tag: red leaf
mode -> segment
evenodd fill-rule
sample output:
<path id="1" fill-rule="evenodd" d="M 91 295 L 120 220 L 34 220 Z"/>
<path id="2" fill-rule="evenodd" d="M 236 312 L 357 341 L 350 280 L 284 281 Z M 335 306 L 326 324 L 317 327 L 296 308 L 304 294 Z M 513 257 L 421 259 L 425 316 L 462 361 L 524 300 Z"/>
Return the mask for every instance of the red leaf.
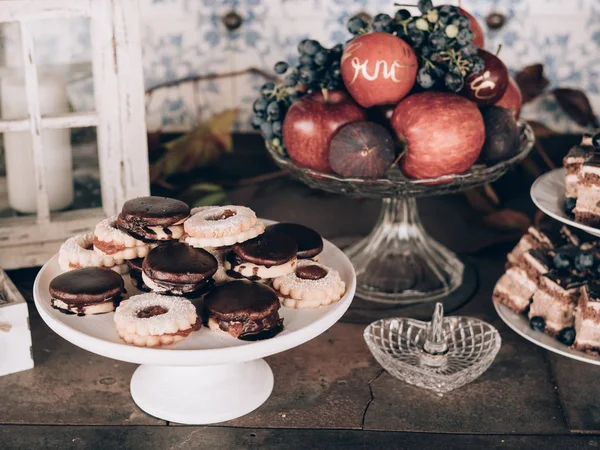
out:
<path id="1" fill-rule="evenodd" d="M 525 67 L 515 75 L 515 80 L 521 91 L 523 98 L 523 104 L 532 100 L 541 94 L 549 84 L 549 81 L 544 77 L 543 72 L 544 69 L 542 64 L 534 64 Z"/>
<path id="2" fill-rule="evenodd" d="M 597 128 L 599 127 L 597 119 L 586 93 L 576 89 L 562 88 L 557 88 L 552 91 L 557 101 L 568 116 L 581 126 Z"/>

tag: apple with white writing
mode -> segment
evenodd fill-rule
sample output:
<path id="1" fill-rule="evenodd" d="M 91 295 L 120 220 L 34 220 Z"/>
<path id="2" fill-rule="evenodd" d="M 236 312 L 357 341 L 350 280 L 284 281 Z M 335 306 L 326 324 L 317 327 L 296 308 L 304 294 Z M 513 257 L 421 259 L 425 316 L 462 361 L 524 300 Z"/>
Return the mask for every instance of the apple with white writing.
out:
<path id="1" fill-rule="evenodd" d="M 401 161 L 403 173 L 408 177 L 418 179 L 433 178 L 466 172 L 475 162 L 481 151 L 485 138 L 485 130 L 483 118 L 476 104 L 457 94 L 437 91 L 427 91 L 408 96 L 397 105 L 392 118 L 392 125 L 397 136 L 405 145 L 405 154 Z"/>
<path id="2" fill-rule="evenodd" d="M 496 104 L 494 105 L 506 108 L 512 110 L 516 120 L 519 118 L 522 105 L 522 94 L 518 85 L 515 80 L 510 76 L 507 88 L 504 94 Z"/>
<path id="3" fill-rule="evenodd" d="M 343 91 L 337 91 L 319 92 L 305 95 L 293 103 L 287 112 L 283 124 L 283 141 L 289 157 L 299 166 L 311 169 L 320 172 L 331 173 L 332 171 L 329 160 L 329 149 L 331 140 L 337 131 L 345 124 L 366 119 L 366 112 L 359 106 Z"/>
<path id="4" fill-rule="evenodd" d="M 507 67 L 497 56 L 485 50 L 478 49 L 478 56 L 482 58 L 485 64 L 483 70 L 477 73 L 471 73 L 466 77 L 463 89 L 461 93 L 472 101 L 481 106 L 486 105 L 492 105 L 501 99 L 507 89 L 509 82 L 509 76 Z"/>
<path id="5" fill-rule="evenodd" d="M 371 107 L 377 105 L 396 103 L 406 96 L 411 90 L 416 80 L 417 66 L 417 58 L 412 48 L 403 40 L 389 33 L 373 32 L 356 37 L 347 44 L 341 58 L 341 72 L 344 83 L 348 91 L 357 103 L 364 107 Z"/>

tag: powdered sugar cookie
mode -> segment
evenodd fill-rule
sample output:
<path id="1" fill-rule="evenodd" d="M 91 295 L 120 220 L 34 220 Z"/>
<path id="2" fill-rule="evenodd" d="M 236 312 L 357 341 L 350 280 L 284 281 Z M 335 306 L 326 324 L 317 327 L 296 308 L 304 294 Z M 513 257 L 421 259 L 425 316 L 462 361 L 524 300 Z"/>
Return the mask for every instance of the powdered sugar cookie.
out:
<path id="1" fill-rule="evenodd" d="M 203 209 L 197 212 L 184 222 L 185 235 L 180 239 L 191 246 L 200 248 L 213 247 L 221 247 L 236 244 L 253 238 L 264 232 L 264 224 L 258 220 L 254 212 L 250 208 L 230 205 Z"/>
<path id="2" fill-rule="evenodd" d="M 59 252 L 59 265 L 63 271 L 67 271 L 80 268 L 89 267 L 107 267 L 112 269 L 121 274 L 127 273 L 129 269 L 126 264 L 119 264 L 109 255 L 100 255 L 93 250 L 94 233 L 90 232 L 71 237 L 61 245 Z"/>
<path id="3" fill-rule="evenodd" d="M 345 284 L 341 279 L 338 272 L 334 270 L 316 262 L 308 260 L 299 260 L 295 272 L 286 275 L 273 280 L 273 288 L 278 292 L 280 300 L 284 306 L 297 309 L 313 308 L 328 305 L 341 299 L 345 292 Z"/>
<path id="4" fill-rule="evenodd" d="M 96 225 L 94 232 L 93 246 L 96 253 L 102 256 L 110 256 L 118 263 L 122 263 L 126 260 L 146 257 L 152 245 L 139 240 L 117 228 L 117 215 L 103 220 Z"/>
<path id="5" fill-rule="evenodd" d="M 201 327 L 201 323 L 197 315 L 195 306 L 188 300 L 177 297 L 166 296 L 152 293 L 148 293 L 134 296 L 121 303 L 115 312 L 114 319 L 119 337 L 129 344 L 145 347 L 156 347 L 173 344 L 182 340 L 192 332 L 197 330 Z"/>

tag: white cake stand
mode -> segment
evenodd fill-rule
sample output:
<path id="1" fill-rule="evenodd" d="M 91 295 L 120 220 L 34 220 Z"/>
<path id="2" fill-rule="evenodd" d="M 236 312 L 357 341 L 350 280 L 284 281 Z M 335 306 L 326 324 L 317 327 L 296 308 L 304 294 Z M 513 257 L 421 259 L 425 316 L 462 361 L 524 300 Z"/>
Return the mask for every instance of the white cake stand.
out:
<path id="1" fill-rule="evenodd" d="M 205 327 L 175 345 L 159 349 L 142 348 L 126 344 L 118 337 L 113 320 L 113 313 L 87 317 L 62 314 L 50 306 L 49 282 L 61 273 L 56 256 L 46 263 L 37 276 L 34 286 L 34 300 L 40 315 L 50 328 L 66 340 L 86 350 L 109 358 L 140 364 L 131 381 L 131 394 L 136 404 L 148 414 L 164 420 L 187 424 L 207 424 L 221 422 L 242 416 L 254 410 L 267 400 L 273 389 L 274 380 L 272 370 L 262 358 L 293 348 L 318 336 L 337 322 L 349 307 L 356 289 L 356 279 L 353 267 L 343 252 L 326 240 L 319 261 L 337 270 L 346 284 L 346 293 L 340 301 L 330 306 L 309 310 L 298 310 L 281 307 L 280 314 L 284 319 L 284 330 L 272 339 L 253 342 L 244 341 L 210 331 Z M 137 293 L 126 276 L 126 288 L 130 296 Z"/>
<path id="2" fill-rule="evenodd" d="M 563 207 L 565 196 L 565 168 L 558 168 L 539 177 L 533 184 L 530 191 L 531 197 L 535 205 L 546 214 L 553 218 L 570 226 L 578 228 L 594 236 L 600 237 L 600 229 L 582 224 L 577 222 L 566 214 Z"/>

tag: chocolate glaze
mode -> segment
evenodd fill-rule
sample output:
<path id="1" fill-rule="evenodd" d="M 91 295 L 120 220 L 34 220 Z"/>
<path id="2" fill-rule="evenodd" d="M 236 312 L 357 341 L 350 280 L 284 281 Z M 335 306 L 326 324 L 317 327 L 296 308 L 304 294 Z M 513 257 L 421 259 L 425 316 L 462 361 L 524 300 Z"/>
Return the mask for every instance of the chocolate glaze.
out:
<path id="1" fill-rule="evenodd" d="M 300 267 L 296 268 L 296 276 L 299 278 L 309 280 L 318 280 L 324 278 L 328 274 L 327 270 L 315 264 L 307 265 Z"/>
<path id="2" fill-rule="evenodd" d="M 600 167 L 600 153 L 592 153 L 586 160 L 584 163 L 585 167 L 586 166 Z"/>
<path id="3" fill-rule="evenodd" d="M 141 219 L 146 225 L 155 226 L 164 226 L 171 225 L 184 219 L 190 214 L 190 207 L 185 203 L 175 199 L 164 197 L 148 196 L 150 197 L 140 197 L 132 199 L 124 203 L 120 216 L 125 220 L 136 218 Z"/>
<path id="4" fill-rule="evenodd" d="M 547 269 L 551 268 L 553 265 L 552 258 L 548 251 L 541 249 L 531 249 L 528 253 L 541 264 Z"/>
<path id="5" fill-rule="evenodd" d="M 147 287 L 143 281 L 142 276 L 142 265 L 144 258 L 137 258 L 130 260 L 126 260 L 126 263 L 130 269 L 129 274 L 132 284 L 138 289 L 145 292 L 149 292 L 152 290 Z"/>
<path id="6" fill-rule="evenodd" d="M 283 319 L 279 319 L 278 323 L 274 326 L 270 328 L 254 333 L 249 333 L 241 334 L 237 339 L 248 341 L 255 341 L 269 339 L 275 336 L 280 333 L 283 329 Z"/>
<path id="7" fill-rule="evenodd" d="M 294 258 L 297 253 L 298 246 L 294 240 L 285 234 L 271 230 L 265 232 L 257 237 L 233 246 L 233 251 L 239 260 L 269 267 L 284 264 Z"/>
<path id="8" fill-rule="evenodd" d="M 553 270 L 544 275 L 546 277 L 558 285 L 562 288 L 566 290 L 572 289 L 584 285 L 587 281 L 586 277 L 576 273 L 572 272 L 565 272 L 563 271 Z"/>
<path id="9" fill-rule="evenodd" d="M 142 268 L 145 274 L 153 280 L 182 284 L 191 283 L 197 283 L 211 277 L 218 270 L 218 263 L 215 257 L 206 251 L 192 247 L 180 242 L 175 242 L 159 246 L 151 250 L 143 261 Z"/>
<path id="10" fill-rule="evenodd" d="M 321 253 L 323 249 L 323 241 L 321 236 L 317 232 L 310 228 L 303 225 L 291 223 L 279 223 L 268 226 L 267 230 L 277 231 L 285 234 L 295 240 L 298 246 L 297 257 L 300 259 L 309 259 Z"/>
<path id="11" fill-rule="evenodd" d="M 595 302 L 596 302 L 600 301 L 600 282 L 596 281 L 592 281 L 587 285 L 586 290 L 587 288 L 588 301 Z"/>
<path id="12" fill-rule="evenodd" d="M 142 219 L 137 218 L 133 218 L 126 220 L 119 215 L 117 219 L 116 227 L 137 239 L 147 243 L 162 242 L 157 240 L 157 235 L 155 231 L 151 229 L 144 223 Z M 161 230 L 166 234 L 171 236 L 172 232 L 166 225 Z M 168 239 L 161 239 L 164 241 L 168 241 Z"/>
<path id="13" fill-rule="evenodd" d="M 179 295 L 195 297 L 203 295 L 211 289 L 214 285 L 214 281 L 211 277 L 196 283 L 176 283 L 157 280 L 153 280 L 158 286 L 168 290 L 168 291 L 160 293 L 164 295 Z"/>
<path id="14" fill-rule="evenodd" d="M 227 319 L 232 320 L 236 318 L 241 318 L 253 315 L 257 317 L 264 317 L 274 310 L 279 310 L 279 300 L 277 295 L 274 290 L 263 284 L 245 280 L 237 280 L 217 287 L 205 297 L 205 308 L 211 313 L 215 314 L 222 319 Z"/>
<path id="15" fill-rule="evenodd" d="M 55 277 L 51 282 L 49 288 L 49 292 L 52 297 L 68 304 L 79 304 L 86 305 L 105 301 L 108 299 L 119 296 L 124 290 L 124 285 L 122 277 L 114 271 L 107 268 L 90 267 L 73 270 Z"/>

